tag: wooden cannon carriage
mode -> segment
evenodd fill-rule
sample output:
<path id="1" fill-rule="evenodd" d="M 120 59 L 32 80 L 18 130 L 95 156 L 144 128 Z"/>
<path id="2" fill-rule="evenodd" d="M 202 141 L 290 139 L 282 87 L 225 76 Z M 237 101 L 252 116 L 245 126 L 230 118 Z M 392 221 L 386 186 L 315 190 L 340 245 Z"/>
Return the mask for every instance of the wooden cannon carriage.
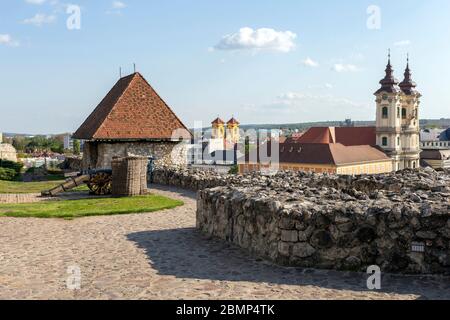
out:
<path id="1" fill-rule="evenodd" d="M 55 196 L 61 193 L 69 191 L 82 185 L 87 185 L 93 195 L 108 195 L 113 193 L 113 169 L 98 169 L 96 170 L 90 170 L 86 173 L 81 172 L 78 176 L 67 179 L 65 182 L 50 190 L 42 192 L 42 196 Z M 120 167 L 121 161 L 132 161 L 137 159 L 134 157 L 129 157 L 127 158 L 119 159 L 112 164 L 116 169 L 115 177 L 116 184 L 116 193 L 119 188 L 123 179 L 130 180 L 129 176 L 133 174 L 129 169 L 125 175 L 121 174 L 122 167 Z M 136 163 L 139 165 L 145 165 L 147 161 L 147 171 L 145 176 L 145 181 L 148 176 L 151 183 L 152 181 L 154 166 L 154 157 L 141 157 L 140 160 L 145 162 Z M 146 180 L 144 185 L 148 184 Z"/>
<path id="2" fill-rule="evenodd" d="M 112 188 L 112 170 L 105 169 L 103 170 L 93 170 L 86 174 L 79 174 L 78 176 L 67 179 L 64 183 L 50 190 L 41 192 L 43 196 L 55 196 L 61 193 L 69 191 L 73 189 L 82 185 L 87 185 L 90 190 L 92 194 L 99 195 L 106 195 L 111 194 Z"/>

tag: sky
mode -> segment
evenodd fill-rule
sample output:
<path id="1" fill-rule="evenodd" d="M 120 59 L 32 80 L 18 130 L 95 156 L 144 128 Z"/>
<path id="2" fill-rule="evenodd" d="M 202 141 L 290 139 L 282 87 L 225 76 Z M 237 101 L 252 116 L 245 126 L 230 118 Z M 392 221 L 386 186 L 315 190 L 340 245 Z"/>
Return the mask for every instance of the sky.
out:
<path id="1" fill-rule="evenodd" d="M 332 120 L 375 120 L 375 98 L 372 94 L 378 89 L 387 61 L 387 52 L 390 47 L 396 77 L 402 81 L 408 52 L 414 79 L 422 95 L 421 118 L 450 118 L 450 30 L 450 0 L 401 0 L 397 1 L 333 0 L 304 1 L 300 0 L 234 0 L 222 1 L 200 0 L 74 0 L 69 3 L 59 0 L 0 0 L 0 132 L 18 132 L 34 134 L 71 132 L 77 129 L 119 78 L 120 66 L 123 76 L 133 72 L 133 63 L 189 128 L 194 126 L 194 121 L 202 121 L 206 127 L 218 115 L 226 121 L 234 116 L 244 124 L 293 123 Z"/>

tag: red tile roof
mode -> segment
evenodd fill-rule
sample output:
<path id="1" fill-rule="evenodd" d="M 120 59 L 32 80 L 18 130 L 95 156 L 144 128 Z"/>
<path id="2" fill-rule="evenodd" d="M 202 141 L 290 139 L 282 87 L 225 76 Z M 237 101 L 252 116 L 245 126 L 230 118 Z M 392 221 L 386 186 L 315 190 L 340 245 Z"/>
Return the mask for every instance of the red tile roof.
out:
<path id="1" fill-rule="evenodd" d="M 294 137 L 287 140 L 290 143 L 317 143 L 322 144 L 339 143 L 345 146 L 356 146 L 365 145 L 376 146 L 376 127 L 314 127 L 310 129 L 300 137 Z"/>
<path id="2" fill-rule="evenodd" d="M 136 73 L 120 79 L 76 132 L 73 136 L 78 139 L 91 140 L 161 140 L 171 139 L 174 131 L 181 129 L 187 130 L 187 128 L 144 78 L 141 74 Z"/>
<path id="3" fill-rule="evenodd" d="M 376 161 L 390 161 L 391 159 L 385 153 L 378 149 L 367 145 L 357 146 L 345 146 L 339 143 L 323 144 L 325 143 L 283 143 L 279 145 L 279 163 L 304 164 L 329 165 L 346 165 L 357 164 Z M 258 152 L 258 148 L 252 151 L 251 150 L 252 155 L 249 159 L 255 159 L 256 155 L 259 163 L 259 155 L 253 154 Z M 270 151 L 270 146 L 267 147 Z M 269 151 L 269 157 L 271 154 Z"/>

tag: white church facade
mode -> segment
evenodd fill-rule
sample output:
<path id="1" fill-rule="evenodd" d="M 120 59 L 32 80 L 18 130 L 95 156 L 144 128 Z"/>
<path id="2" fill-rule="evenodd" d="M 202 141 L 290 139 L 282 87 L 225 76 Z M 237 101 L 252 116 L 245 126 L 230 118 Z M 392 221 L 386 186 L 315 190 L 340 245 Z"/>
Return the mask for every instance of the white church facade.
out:
<path id="1" fill-rule="evenodd" d="M 420 164 L 420 130 L 419 115 L 421 94 L 416 89 L 416 83 L 412 80 L 411 71 L 409 67 L 409 57 L 404 75 L 404 79 L 401 83 L 394 77 L 394 73 L 389 54 L 389 60 L 387 65 L 385 78 L 380 81 L 381 87 L 375 94 L 376 98 L 376 143 L 393 161 L 393 169 L 398 170 L 419 168 Z"/>

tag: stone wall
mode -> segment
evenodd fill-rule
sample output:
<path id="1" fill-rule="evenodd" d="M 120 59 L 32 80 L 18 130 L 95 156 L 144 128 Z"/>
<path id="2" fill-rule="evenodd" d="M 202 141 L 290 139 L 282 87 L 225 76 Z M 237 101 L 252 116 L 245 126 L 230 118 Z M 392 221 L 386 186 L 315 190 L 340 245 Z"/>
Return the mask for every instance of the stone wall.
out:
<path id="1" fill-rule="evenodd" d="M 450 273 L 450 175 L 431 170 L 401 172 L 376 176 L 333 176 L 283 172 L 271 177 L 258 176 L 224 177 L 220 179 L 225 186 L 201 190 L 198 195 L 197 227 L 207 234 L 233 243 L 246 249 L 251 253 L 282 265 L 292 266 L 365 271 L 369 265 L 379 265 L 383 271 L 409 273 Z M 184 182 L 190 187 L 202 185 L 198 182 L 206 180 L 190 178 Z M 195 181 L 194 185 L 186 181 Z"/>
<path id="2" fill-rule="evenodd" d="M 176 165 L 181 165 L 186 163 L 187 155 L 187 149 L 185 144 L 173 142 L 118 142 L 114 143 L 98 142 L 87 142 L 84 144 L 83 155 L 83 169 L 85 170 L 89 168 L 111 168 L 111 162 L 113 157 L 141 156 L 148 157 L 152 156 L 156 158 L 156 164 L 161 166 Z"/>
<path id="3" fill-rule="evenodd" d="M 82 167 L 83 161 L 81 157 L 73 156 L 67 156 L 62 164 L 59 165 L 60 168 L 64 170 L 68 170 L 81 171 L 82 169 Z"/>

